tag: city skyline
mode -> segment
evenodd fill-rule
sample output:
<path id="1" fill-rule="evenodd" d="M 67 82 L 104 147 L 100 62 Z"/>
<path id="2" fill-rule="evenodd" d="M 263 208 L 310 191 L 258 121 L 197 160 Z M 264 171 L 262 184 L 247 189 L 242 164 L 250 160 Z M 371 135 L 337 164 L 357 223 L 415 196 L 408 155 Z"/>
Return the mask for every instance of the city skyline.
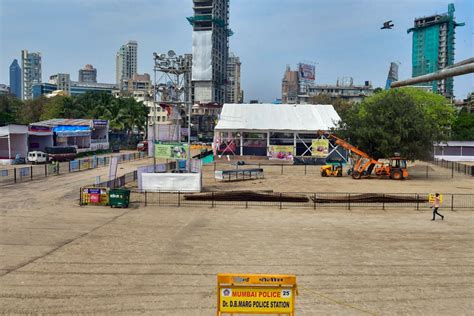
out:
<path id="1" fill-rule="evenodd" d="M 230 50 L 240 57 L 242 64 L 242 88 L 245 92 L 246 101 L 253 99 L 269 102 L 281 96 L 281 82 L 287 63 L 293 67 L 300 61 L 316 61 L 316 84 L 334 84 L 339 77 L 351 76 L 357 84 L 369 79 L 375 87 L 384 87 L 390 62 L 400 62 L 399 79 L 411 78 L 411 35 L 406 32 L 416 18 L 446 11 L 447 3 L 454 2 L 456 9 L 455 15 L 458 22 L 466 22 L 466 26 L 457 30 L 455 62 L 473 56 L 473 4 L 469 1 L 424 1 L 420 4 L 402 0 L 396 3 L 369 1 L 340 1 L 336 4 L 325 1 L 258 1 L 239 0 L 230 3 L 230 27 L 235 33 L 230 39 Z M 138 73 L 152 73 L 154 51 L 165 52 L 172 49 L 181 55 L 192 52 L 192 27 L 186 22 L 186 16 L 193 16 L 192 1 L 161 0 L 158 11 L 155 1 L 73 1 L 67 5 L 58 0 L 50 0 L 34 2 L 5 0 L 0 4 L 1 28 L 1 62 L 0 83 L 9 84 L 9 66 L 13 60 L 20 58 L 22 49 L 41 52 L 43 80 L 55 73 L 70 73 L 72 81 L 76 79 L 77 70 L 85 64 L 93 64 L 98 71 L 97 82 L 115 83 L 115 55 L 119 47 L 129 40 L 136 40 L 140 48 L 138 52 Z M 472 74 L 454 78 L 455 95 L 459 99 L 464 98 L 474 87 Z M 56 30 L 54 36 L 40 37 L 27 30 L 34 25 Z M 381 23 L 391 18 L 395 24 L 394 30 L 380 30 Z M 20 19 L 27 21 L 16 28 L 6 27 L 13 24 Z M 70 26 L 58 28 L 59 24 Z"/>

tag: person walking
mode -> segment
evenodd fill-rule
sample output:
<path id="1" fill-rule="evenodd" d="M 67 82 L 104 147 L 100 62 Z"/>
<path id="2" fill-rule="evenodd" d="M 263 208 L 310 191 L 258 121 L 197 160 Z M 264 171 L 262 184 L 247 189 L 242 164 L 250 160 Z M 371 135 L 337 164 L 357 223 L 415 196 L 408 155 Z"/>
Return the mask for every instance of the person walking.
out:
<path id="1" fill-rule="evenodd" d="M 434 200 L 431 207 L 433 210 L 433 216 L 432 221 L 434 221 L 436 215 L 440 216 L 442 220 L 444 220 L 444 216 L 439 213 L 438 214 L 438 210 L 440 206 L 440 197 L 439 193 L 436 193 L 434 199 Z"/>

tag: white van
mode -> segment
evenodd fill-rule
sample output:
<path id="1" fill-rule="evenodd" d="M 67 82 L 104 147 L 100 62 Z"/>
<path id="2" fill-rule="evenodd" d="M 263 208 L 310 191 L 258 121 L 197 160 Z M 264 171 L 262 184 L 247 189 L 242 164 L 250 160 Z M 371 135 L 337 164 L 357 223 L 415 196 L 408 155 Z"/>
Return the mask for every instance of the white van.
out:
<path id="1" fill-rule="evenodd" d="M 30 162 L 34 164 L 45 163 L 49 162 L 48 161 L 48 154 L 40 151 L 33 151 L 28 153 L 28 162 Z"/>

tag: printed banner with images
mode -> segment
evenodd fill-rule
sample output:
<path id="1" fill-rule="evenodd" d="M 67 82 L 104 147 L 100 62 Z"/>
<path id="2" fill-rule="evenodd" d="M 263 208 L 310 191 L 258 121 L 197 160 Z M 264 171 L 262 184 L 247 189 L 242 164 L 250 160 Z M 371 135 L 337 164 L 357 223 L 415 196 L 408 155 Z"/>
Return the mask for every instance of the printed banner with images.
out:
<path id="1" fill-rule="evenodd" d="M 268 155 L 271 159 L 286 160 L 293 160 L 293 153 L 294 147 L 290 145 L 270 145 L 268 151 Z"/>
<path id="2" fill-rule="evenodd" d="M 186 159 L 187 157 L 187 144 L 182 144 L 176 143 L 178 144 L 155 144 L 155 158 L 176 159 Z"/>
<path id="3" fill-rule="evenodd" d="M 328 139 L 313 139 L 312 142 L 312 156 L 315 157 L 324 158 L 328 156 L 329 152 L 329 143 Z"/>

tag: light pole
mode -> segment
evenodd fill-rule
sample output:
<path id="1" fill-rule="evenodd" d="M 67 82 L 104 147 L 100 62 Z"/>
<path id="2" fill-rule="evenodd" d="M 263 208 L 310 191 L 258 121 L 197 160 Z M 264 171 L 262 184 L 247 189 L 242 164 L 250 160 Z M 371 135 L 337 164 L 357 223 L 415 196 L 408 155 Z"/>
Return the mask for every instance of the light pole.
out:
<path id="1" fill-rule="evenodd" d="M 156 97 L 156 65 L 154 68 L 154 75 L 153 94 L 153 107 L 154 111 L 153 120 L 153 141 L 152 152 L 154 164 L 154 173 L 156 173 L 156 164 L 155 147 L 155 143 L 157 139 L 157 131 L 156 133 L 157 127 L 156 122 L 157 116 Z M 150 144 L 147 145 L 150 147 Z M 155 58 L 155 53 L 154 56 Z"/>
<path id="2" fill-rule="evenodd" d="M 168 92 L 169 100 L 163 101 L 173 107 L 173 113 L 182 108 L 188 111 L 188 137 L 187 160 L 187 168 L 190 172 L 190 154 L 191 118 L 191 103 L 189 99 L 189 75 L 191 67 L 190 62 L 190 57 L 180 55 L 178 56 L 172 49 L 165 54 L 153 53 L 155 78 L 154 89 L 154 136 L 156 140 L 156 114 L 157 92 Z M 165 80 L 171 81 L 171 85 L 160 85 L 161 90 L 157 90 L 156 72 L 162 73 L 158 81 Z M 178 128 L 178 135 L 182 135 L 180 134 L 181 124 L 176 124 Z M 177 138 L 181 143 L 181 136 Z"/>

